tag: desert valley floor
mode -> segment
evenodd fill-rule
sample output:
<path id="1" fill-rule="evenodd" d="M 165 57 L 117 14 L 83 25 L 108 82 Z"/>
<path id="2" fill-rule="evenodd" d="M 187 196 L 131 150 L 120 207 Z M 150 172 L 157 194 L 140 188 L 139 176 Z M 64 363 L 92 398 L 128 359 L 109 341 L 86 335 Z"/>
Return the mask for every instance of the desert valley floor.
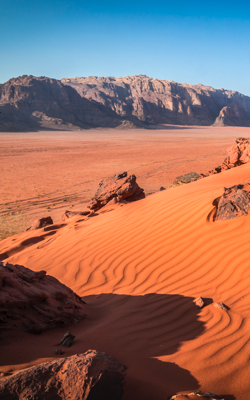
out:
<path id="1" fill-rule="evenodd" d="M 65 350 L 65 356 L 84 352 L 90 349 L 106 352 L 128 367 L 123 400 L 165 400 L 180 391 L 200 389 L 220 394 L 227 400 L 247 400 L 250 396 L 250 284 L 250 215 L 227 221 L 213 222 L 213 201 L 223 194 L 223 188 L 242 183 L 250 183 L 250 163 L 201 180 L 160 192 L 160 186 L 168 187 L 178 175 L 194 171 L 198 173 L 205 172 L 219 165 L 227 155 L 227 149 L 237 137 L 250 137 L 250 128 L 169 127 L 159 130 L 106 130 L 26 133 L 0 133 L 1 216 L 19 213 L 29 220 L 50 214 L 56 224 L 34 231 L 27 231 L 0 241 L 0 260 L 23 265 L 35 271 L 45 270 L 84 298 L 87 304 L 87 318 L 66 328 L 77 337 L 71 348 Z M 0 372 L 11 373 L 56 357 L 55 349 L 66 329 L 54 329 L 35 335 L 22 332 L 11 331 L 0 333 Z M 60 216 L 66 209 L 85 210 L 101 179 L 125 171 L 135 174 L 139 185 L 145 190 L 146 198 L 120 207 L 111 206 L 94 218 L 75 218 L 60 224 Z M 193 302 L 198 295 L 208 300 L 206 307 L 198 311 Z M 228 311 L 215 308 L 211 302 L 222 302 L 228 307 Z"/>

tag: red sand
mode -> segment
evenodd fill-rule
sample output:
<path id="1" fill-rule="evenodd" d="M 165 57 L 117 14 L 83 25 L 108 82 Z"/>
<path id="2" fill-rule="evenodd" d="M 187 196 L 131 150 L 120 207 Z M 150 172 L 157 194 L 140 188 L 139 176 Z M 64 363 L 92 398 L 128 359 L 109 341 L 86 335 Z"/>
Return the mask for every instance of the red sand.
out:
<path id="1" fill-rule="evenodd" d="M 143 200 L 120 207 L 95 217 L 70 220 L 66 226 L 54 228 L 54 234 L 46 237 L 43 229 L 14 236 L 0 242 L 0 253 L 8 262 L 21 264 L 36 271 L 45 270 L 85 298 L 88 305 L 87 318 L 80 323 L 70 326 L 68 330 L 76 336 L 74 345 L 65 351 L 65 356 L 83 352 L 91 348 L 106 352 L 128 367 L 124 400 L 163 400 L 179 391 L 200 389 L 224 395 L 226 400 L 245 400 L 249 397 L 250 317 L 249 260 L 250 215 L 229 221 L 212 222 L 213 200 L 222 194 L 224 186 L 228 187 L 240 183 L 250 183 L 250 163 L 193 183 L 151 195 Z M 206 128 L 188 130 L 178 131 L 176 140 L 172 143 L 167 132 L 131 132 L 131 142 L 137 142 L 137 153 L 125 142 L 125 132 L 119 148 L 118 133 L 111 134 L 117 137 L 113 150 L 108 152 L 108 160 L 103 162 L 103 176 L 107 170 L 117 172 L 128 169 L 131 151 L 131 166 L 134 173 L 138 162 L 145 162 L 145 152 L 149 152 L 152 159 L 158 154 L 158 161 L 170 162 L 171 155 L 179 160 L 175 165 L 181 165 L 181 155 L 187 154 L 182 168 L 199 172 L 220 164 L 227 148 L 236 136 L 249 136 L 250 130 L 245 128 L 217 129 Z M 18 370 L 53 357 L 64 330 L 57 329 L 38 336 L 22 333 L 10 332 L 2 333 L 0 371 Z M 199 311 L 192 302 L 198 296 L 225 304 L 231 309 L 227 311 L 216 309 L 211 303 Z M 154 185 L 165 185 L 161 178 L 167 174 L 162 171 L 159 175 L 153 174 Z M 117 171 L 119 155 L 124 147 L 126 163 Z M 139 166 L 138 183 L 143 187 L 141 170 Z M 201 160 L 202 168 L 198 171 L 196 159 Z M 101 160 L 98 160 L 97 172 L 101 172 Z M 214 161 L 210 163 L 209 150 Z M 176 156 L 176 148 L 182 152 Z M 142 159 L 138 160 L 139 148 Z M 100 142 L 101 133 L 96 133 Z M 116 156 L 112 164 L 112 154 Z M 77 175 L 74 182 L 77 188 Z"/>

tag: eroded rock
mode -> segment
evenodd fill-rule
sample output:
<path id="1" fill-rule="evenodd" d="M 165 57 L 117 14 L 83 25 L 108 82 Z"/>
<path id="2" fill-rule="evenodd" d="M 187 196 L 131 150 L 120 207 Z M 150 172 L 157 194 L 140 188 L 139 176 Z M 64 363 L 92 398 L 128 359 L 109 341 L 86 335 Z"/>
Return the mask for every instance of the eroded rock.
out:
<path id="1" fill-rule="evenodd" d="M 96 211 L 103 207 L 114 198 L 117 198 L 117 201 L 122 201 L 126 199 L 126 201 L 130 202 L 138 200 L 145 198 L 145 194 L 143 189 L 139 187 L 136 181 L 136 176 L 134 175 L 127 176 L 127 172 L 116 175 L 112 177 L 107 178 L 103 180 L 99 183 L 99 188 L 96 193 L 89 206 L 87 207 L 92 210 Z"/>
<path id="2" fill-rule="evenodd" d="M 27 230 L 33 230 L 42 228 L 53 224 L 53 221 L 51 217 L 49 216 L 47 217 L 45 217 L 35 220 L 32 224 Z"/>
<path id="3" fill-rule="evenodd" d="M 217 207 L 217 211 L 215 221 L 226 220 L 232 219 L 241 216 L 246 216 L 250 210 L 250 184 L 239 184 L 228 188 L 224 188 L 224 192 L 219 201 Z"/>
<path id="4" fill-rule="evenodd" d="M 107 354 L 88 349 L 86 353 L 65 358 L 61 358 L 26 369 L 12 376 L 0 381 L 0 399 L 39 400 L 51 399 L 66 400 L 84 400 L 88 398 L 90 400 L 120 400 L 123 393 L 123 387 L 126 367 L 118 362 Z"/>
<path id="5" fill-rule="evenodd" d="M 179 400 L 220 400 L 224 400 L 224 398 L 222 396 L 218 395 L 208 392 L 196 391 L 195 391 L 188 393 L 189 392 L 184 392 L 181 394 L 179 394 L 172 396 L 170 400 L 178 399 Z"/>
<path id="6" fill-rule="evenodd" d="M 217 302 L 213 304 L 215 308 L 218 308 L 222 310 L 227 310 L 228 309 L 226 305 L 225 307 L 225 304 L 218 302 Z"/>
<path id="7" fill-rule="evenodd" d="M 0 316 L 1 330 L 15 329 L 35 333 L 40 333 L 47 329 L 58 327 L 63 327 L 75 322 L 79 321 L 86 316 L 86 306 L 79 296 L 70 289 L 61 283 L 54 277 L 46 275 L 46 271 L 35 272 L 20 265 L 14 265 L 7 263 L 0 262 Z"/>

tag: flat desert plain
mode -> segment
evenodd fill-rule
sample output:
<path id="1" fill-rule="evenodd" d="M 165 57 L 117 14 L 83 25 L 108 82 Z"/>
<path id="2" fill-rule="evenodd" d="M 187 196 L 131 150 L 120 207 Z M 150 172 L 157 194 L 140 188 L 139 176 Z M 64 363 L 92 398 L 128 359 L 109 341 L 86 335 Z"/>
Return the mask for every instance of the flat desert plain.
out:
<path id="1" fill-rule="evenodd" d="M 160 186 L 168 187 L 176 176 L 192 171 L 205 172 L 220 164 L 226 156 L 226 150 L 238 136 L 250 137 L 250 128 L 174 128 L 159 130 L 136 130 L 132 131 L 104 130 L 67 132 L 13 133 L 1 134 L 1 212 L 6 213 L 6 207 L 14 213 L 18 207 L 29 216 L 52 215 L 57 225 L 15 235 L 0 242 L 0 259 L 15 264 L 20 264 L 35 271 L 45 270 L 84 298 L 87 304 L 87 318 L 66 328 L 77 337 L 71 348 L 65 350 L 64 357 L 92 349 L 106 352 L 128 367 L 123 400 L 165 400 L 180 391 L 200 389 L 223 395 L 225 400 L 245 400 L 250 398 L 250 281 L 250 215 L 231 220 L 212 222 L 213 200 L 222 195 L 223 188 L 242 183 L 250 183 L 250 163 L 174 189 L 159 192 Z M 138 183 L 148 195 L 145 199 L 119 207 L 92 218 L 75 218 L 59 225 L 60 213 L 73 204 L 72 210 L 84 208 L 95 192 L 101 178 L 124 171 L 136 174 Z M 37 336 L 22 332 L 10 331 L 1 333 L 0 372 L 11 374 L 21 369 L 56 357 L 55 350 L 65 330 L 57 328 Z M 206 306 L 200 310 L 192 302 L 198 295 L 206 299 Z M 223 302 L 229 309 L 223 310 L 214 307 L 213 302 Z"/>

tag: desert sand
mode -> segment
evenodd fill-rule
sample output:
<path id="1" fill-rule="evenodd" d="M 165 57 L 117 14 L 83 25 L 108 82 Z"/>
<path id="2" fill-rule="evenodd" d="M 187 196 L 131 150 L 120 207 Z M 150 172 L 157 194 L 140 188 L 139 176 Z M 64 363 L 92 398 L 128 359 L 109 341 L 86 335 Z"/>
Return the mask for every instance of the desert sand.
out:
<path id="1" fill-rule="evenodd" d="M 250 163 L 186 185 L 148 195 L 145 199 L 116 208 L 111 206 L 103 214 L 90 218 L 75 218 L 65 223 L 19 234 L 0 242 L 0 259 L 15 264 L 20 264 L 35 271 L 45 270 L 84 298 L 87 304 L 87 317 L 81 322 L 67 328 L 76 338 L 73 346 L 65 351 L 64 356 L 82 353 L 89 349 L 107 352 L 128 367 L 123 400 L 163 400 L 183 390 L 206 390 L 223 395 L 226 400 L 244 400 L 249 398 L 250 317 L 249 258 L 250 215 L 227 221 L 213 222 L 213 201 L 223 194 L 223 188 L 242 183 L 250 183 Z M 175 130 L 123 132 L 110 131 L 108 136 L 104 131 L 89 132 L 83 133 L 53 133 L 54 139 L 48 139 L 49 133 L 42 133 L 38 140 L 35 134 L 1 134 L 1 143 L 7 158 L 1 157 L 1 173 L 5 170 L 4 192 L 5 202 L 14 203 L 13 188 L 25 205 L 40 194 L 43 199 L 61 198 L 76 193 L 79 208 L 95 191 L 97 182 L 104 176 L 126 170 L 135 173 L 139 184 L 149 193 L 169 184 L 178 174 L 193 171 L 200 173 L 219 165 L 236 136 L 250 136 L 248 128 L 197 128 Z M 11 373 L 46 360 L 55 359 L 55 349 L 65 330 L 55 329 L 36 336 L 27 333 L 12 331 L 1 333 L 0 372 Z M 206 299 L 206 306 L 200 310 L 192 302 L 198 295 Z M 223 302 L 229 310 L 214 308 L 213 302 Z M 90 190 L 85 198 L 82 190 Z"/>

